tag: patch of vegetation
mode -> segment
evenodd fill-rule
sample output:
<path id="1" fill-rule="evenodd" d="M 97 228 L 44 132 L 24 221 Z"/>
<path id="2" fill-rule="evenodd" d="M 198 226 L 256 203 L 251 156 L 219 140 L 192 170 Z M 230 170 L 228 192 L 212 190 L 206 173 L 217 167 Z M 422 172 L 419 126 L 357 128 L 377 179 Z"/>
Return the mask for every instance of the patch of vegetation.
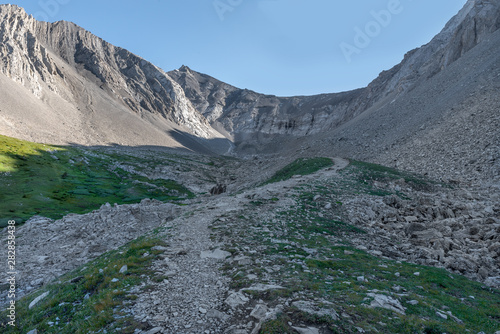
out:
<path id="1" fill-rule="evenodd" d="M 86 213 L 98 208 L 105 202 L 123 204 L 136 203 L 145 198 L 152 198 L 162 201 L 174 201 L 195 196 L 188 189 L 175 181 L 160 179 L 151 180 L 122 165 L 126 156 L 120 156 L 120 160 L 115 160 L 111 154 L 97 153 L 88 149 L 37 144 L 0 135 L 0 185 L 2 189 L 0 196 L 0 227 L 4 227 L 8 220 L 15 220 L 19 225 L 34 215 L 42 215 L 56 220 L 69 213 Z M 128 157 L 131 161 L 136 158 Z"/>
<path id="2" fill-rule="evenodd" d="M 393 195 L 405 197 L 404 190 L 392 189 L 386 185 L 402 179 L 405 185 L 419 189 L 432 189 L 439 185 L 425 178 L 376 165 L 355 162 L 338 176 L 307 184 L 301 184 L 287 193 L 289 200 L 293 199 L 295 203 L 284 210 L 268 200 L 260 200 L 258 212 L 252 202 L 243 210 L 228 218 L 235 223 L 214 230 L 214 234 L 231 239 L 239 255 L 251 258 L 251 264 L 237 267 L 228 266 L 224 268 L 227 275 L 231 275 L 238 287 L 253 285 L 257 283 L 279 285 L 284 288 L 265 291 L 242 290 L 254 300 L 263 300 L 269 305 L 285 304 L 286 300 L 303 300 L 312 301 L 317 305 L 335 310 L 339 316 L 335 319 L 313 316 L 305 316 L 292 307 L 284 308 L 285 317 L 267 322 L 260 333 L 291 330 L 287 322 L 299 327 L 316 327 L 334 333 L 358 333 L 360 329 L 368 332 L 391 333 L 493 333 L 500 328 L 500 290 L 485 288 L 482 284 L 442 269 L 395 261 L 372 255 L 363 250 L 356 249 L 350 241 L 364 236 L 364 231 L 343 221 L 342 197 L 360 194 L 380 196 Z M 382 294 L 398 300 L 405 309 L 405 315 L 383 308 L 370 306 L 374 298 L 369 294 Z M 448 319 L 441 318 L 437 312 L 447 314 Z"/>
<path id="3" fill-rule="evenodd" d="M 333 161 L 329 158 L 320 157 L 316 158 L 300 158 L 291 163 L 278 171 L 269 179 L 263 185 L 281 181 L 287 180 L 291 178 L 295 175 L 308 175 L 316 172 L 322 169 L 333 166 Z"/>
<path id="4" fill-rule="evenodd" d="M 134 333 L 135 329 L 144 329 L 142 324 L 136 322 L 131 315 L 122 312 L 123 307 L 133 303 L 136 296 L 128 293 L 133 287 L 139 285 L 147 278 L 155 275 L 149 268 L 153 260 L 158 257 L 161 251 L 153 250 L 154 246 L 165 245 L 161 240 L 153 237 L 141 237 L 115 251 L 108 252 L 97 259 L 74 271 L 59 278 L 58 282 L 53 283 L 31 295 L 26 296 L 16 303 L 16 328 L 6 324 L 7 319 L 5 311 L 1 313 L 0 332 L 5 333 L 24 333 L 36 328 L 39 333 L 72 334 L 80 334 L 96 332 L 104 330 L 114 333 Z M 31 309 L 27 308 L 31 301 L 44 292 L 50 293 Z M 129 268 L 124 274 L 118 271 L 125 265 Z"/>
<path id="5" fill-rule="evenodd" d="M 281 314 L 276 318 L 278 319 L 268 321 L 263 324 L 260 331 L 258 332 L 261 334 L 296 334 L 297 332 L 292 327 L 287 324 L 290 320 L 286 315 L 282 314 Z"/>
<path id="6" fill-rule="evenodd" d="M 350 160 L 350 172 L 355 172 L 357 179 L 357 181 L 365 185 L 371 186 L 374 181 L 384 182 L 401 180 L 403 181 L 414 189 L 419 190 L 429 190 L 439 183 L 434 181 L 433 181 L 423 176 L 413 173 L 401 171 L 396 169 L 376 164 L 353 160 Z M 385 191 L 372 190 L 368 193 L 375 195 L 383 196 L 389 193 Z"/>

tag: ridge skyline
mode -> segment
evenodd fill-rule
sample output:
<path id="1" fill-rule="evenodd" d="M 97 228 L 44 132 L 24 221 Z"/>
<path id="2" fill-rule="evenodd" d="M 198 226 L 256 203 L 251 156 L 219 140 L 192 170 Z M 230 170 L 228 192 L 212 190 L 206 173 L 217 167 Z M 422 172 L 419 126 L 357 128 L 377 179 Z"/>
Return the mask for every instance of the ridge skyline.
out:
<path id="1" fill-rule="evenodd" d="M 392 1 L 379 1 L 359 9 L 354 21 L 343 20 L 343 26 L 332 29 L 335 22 L 307 25 L 315 11 L 321 18 L 332 9 L 322 2 L 304 7 L 301 1 L 296 1 L 279 14 L 280 1 L 260 1 L 257 6 L 245 2 L 224 14 L 224 21 L 220 19 L 211 2 L 198 7 L 186 17 L 184 5 L 173 4 L 165 14 L 166 5 L 151 5 L 130 14 L 130 3 L 126 2 L 114 11 L 106 10 L 110 5 L 95 6 L 91 1 L 86 7 L 70 1 L 48 0 L 35 3 L 12 1 L 37 19 L 47 19 L 51 22 L 62 20 L 72 22 L 108 42 L 125 49 L 149 61 L 167 72 L 185 65 L 194 70 L 209 75 L 233 86 L 268 95 L 282 96 L 307 96 L 354 90 L 365 87 L 382 72 L 398 64 L 407 52 L 429 42 L 443 27 L 450 17 L 456 14 L 463 4 L 453 4 L 453 8 L 440 8 L 428 18 L 424 28 L 421 24 L 412 28 L 421 31 L 421 36 L 416 32 L 405 31 L 399 40 L 393 40 L 394 30 L 401 30 L 402 21 L 416 22 L 414 18 L 406 17 L 411 11 L 415 17 L 427 4 L 423 3 L 415 8 L 406 1 L 399 1 L 402 12 L 394 16 L 387 27 L 383 27 L 379 35 L 371 39 L 370 45 L 354 56 L 355 60 L 348 64 L 342 52 L 341 43 L 348 43 L 354 46 L 355 28 L 364 26 L 374 20 L 371 12 L 380 12 L 386 10 Z M 262 37 L 261 31 L 250 22 L 253 16 L 258 17 L 266 24 L 267 33 L 276 43 Z M 290 22 L 282 16 L 291 15 L 291 19 L 296 18 L 296 10 L 307 8 L 302 21 L 293 29 L 289 27 Z M 230 38 L 230 29 L 245 32 L 240 38 Z M 177 18 L 172 18 L 176 13 L 186 21 L 173 30 Z M 354 15 L 351 8 L 344 8 L 345 15 L 350 17 Z M 165 17 L 162 23 L 155 20 L 163 10 Z M 199 16 L 203 29 L 193 23 Z M 92 8 L 96 13 L 91 17 L 85 14 Z M 104 15 L 108 16 L 104 23 L 98 20 Z M 318 38 L 324 42 L 306 41 Z M 266 40 L 261 43 L 254 35 Z M 283 58 L 282 47 L 288 58 Z M 334 12 L 333 19 L 340 20 Z M 372 52 L 379 53 L 377 57 L 372 56 Z M 439 22 L 433 21 L 441 15 Z M 290 52 L 292 46 L 298 50 Z M 288 60 L 276 62 L 278 58 Z M 295 32 L 298 37 L 289 36 Z M 244 43 L 244 49 L 237 46 Z M 343 12 L 342 7 L 335 10 Z M 397 47 L 400 51 L 392 52 Z"/>

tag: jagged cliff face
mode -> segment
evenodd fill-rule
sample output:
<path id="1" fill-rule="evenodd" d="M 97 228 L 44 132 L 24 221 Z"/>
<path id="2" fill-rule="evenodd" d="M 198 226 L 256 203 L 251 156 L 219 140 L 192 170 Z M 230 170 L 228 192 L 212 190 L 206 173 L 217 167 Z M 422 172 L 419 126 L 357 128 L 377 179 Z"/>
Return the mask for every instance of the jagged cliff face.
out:
<path id="1" fill-rule="evenodd" d="M 361 90 L 332 94 L 325 94 L 313 96 L 281 97 L 260 94 L 246 89 L 240 89 L 219 81 L 209 76 L 194 71 L 184 66 L 177 70 L 169 72 L 170 76 L 179 83 L 184 90 L 186 95 L 200 113 L 215 127 L 222 128 L 235 138 L 244 134 L 254 134 L 307 136 L 338 125 L 346 121 L 351 115 L 364 108 L 366 104 L 363 100 L 365 96 L 365 91 Z"/>
<path id="2" fill-rule="evenodd" d="M 427 80 L 435 75 L 463 56 L 467 52 L 480 43 L 485 40 L 494 32 L 500 28 L 500 3 L 497 1 L 485 0 L 469 0 L 461 11 L 447 23 L 444 29 L 427 44 L 406 54 L 404 59 L 401 64 L 392 69 L 397 71 L 390 77 L 386 86 L 386 92 L 393 91 L 400 93 L 413 87 L 416 83 Z"/>
<path id="3" fill-rule="evenodd" d="M 40 23 L 16 6 L 0 5 L 0 72 L 31 92 L 31 96 L 44 103 L 44 112 L 39 115 L 24 113 L 34 120 L 26 132 L 41 132 L 40 137 L 30 138 L 19 131 L 27 125 L 20 123 L 18 113 L 0 110 L 0 131 L 7 134 L 40 141 L 58 142 L 56 133 L 69 133 L 64 140 L 74 135 L 73 142 L 91 144 L 114 141 L 126 144 L 149 144 L 170 145 L 169 133 L 180 133 L 187 136 L 184 141 L 178 138 L 172 141 L 192 142 L 202 138 L 202 144 L 224 146 L 216 151 L 223 153 L 231 149 L 231 144 L 224 138 L 230 138 L 244 153 L 247 146 L 257 152 L 275 142 L 276 138 L 299 138 L 330 133 L 359 116 L 369 114 L 373 110 L 388 109 L 397 100 L 401 100 L 417 86 L 423 86 L 432 78 L 460 59 L 478 44 L 485 42 L 500 26 L 500 2 L 484 0 L 469 0 L 465 6 L 430 43 L 408 53 L 402 62 L 391 69 L 383 72 L 368 87 L 343 93 L 290 97 L 275 97 L 237 88 L 185 67 L 167 73 L 143 59 L 123 49 L 113 46 L 70 22 Z M 1 96 L 13 110 L 33 108 L 38 103 L 27 97 L 30 102 L 19 106 L 14 101 L 20 90 L 8 83 L 0 75 L 0 84 L 4 85 L 3 92 L 12 91 L 11 97 Z M 50 134 L 43 134 L 42 120 L 51 118 L 51 124 L 62 117 L 70 125 L 57 128 Z M 394 113 L 393 123 L 398 123 L 398 116 Z M 50 114 L 53 110 L 58 111 L 56 116 Z"/>
<path id="4" fill-rule="evenodd" d="M 0 71 L 7 76 L 30 90 L 33 95 L 42 100 L 46 94 L 54 93 L 80 110 L 94 112 L 107 107 L 105 101 L 98 105 L 91 103 L 97 99 L 94 92 L 96 87 L 102 91 L 103 99 L 111 100 L 115 108 L 122 108 L 144 118 L 152 115 L 187 129 L 190 134 L 206 139 L 223 137 L 212 129 L 206 119 L 197 112 L 185 95 L 183 89 L 162 70 L 143 59 L 121 48 L 115 47 L 72 23 L 63 21 L 54 23 L 38 22 L 17 6 L 4 5 L 0 7 L 0 56 L 1 62 Z"/>
<path id="5" fill-rule="evenodd" d="M 469 0 L 465 6 L 430 43 L 408 53 L 402 62 L 391 69 L 383 72 L 366 88 L 338 94 L 326 94 L 314 96 L 282 97 L 270 96 L 236 88 L 208 76 L 193 71 L 185 66 L 168 74 L 179 83 L 194 106 L 211 124 L 228 132 L 237 141 L 257 140 L 265 144 L 272 139 L 274 135 L 290 135 L 298 137 L 327 132 L 352 119 L 373 107 L 382 108 L 407 92 L 417 85 L 421 84 L 446 68 L 500 27 L 500 3 L 495 1 L 479 0 Z"/>

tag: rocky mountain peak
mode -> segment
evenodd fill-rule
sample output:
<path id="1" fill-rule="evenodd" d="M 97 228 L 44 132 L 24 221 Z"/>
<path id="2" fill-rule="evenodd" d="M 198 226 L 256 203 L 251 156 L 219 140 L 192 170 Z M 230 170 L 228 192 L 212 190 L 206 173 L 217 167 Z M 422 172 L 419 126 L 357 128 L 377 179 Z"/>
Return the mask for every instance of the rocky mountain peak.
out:
<path id="1" fill-rule="evenodd" d="M 0 8 L 0 57 L 3 65 L 0 70 L 5 75 L 29 89 L 37 98 L 42 99 L 53 93 L 80 110 L 96 110 L 88 101 L 95 99 L 93 91 L 99 89 L 105 104 L 111 103 L 122 109 L 127 109 L 144 119 L 144 115 L 150 118 L 159 118 L 185 129 L 183 131 L 204 139 L 223 137 L 213 130 L 203 116 L 194 109 L 191 103 L 185 96 L 183 89 L 161 69 L 140 57 L 124 49 L 114 46 L 73 23 L 65 21 L 59 21 L 54 23 L 40 22 L 29 16 L 21 7 L 3 4 Z"/>
<path id="2" fill-rule="evenodd" d="M 18 6 L 4 5 L 0 7 L 0 58 L 3 64 L 1 72 L 30 90 L 39 100 L 47 100 L 48 92 L 54 93 L 84 114 L 79 116 L 83 121 L 98 110 L 117 108 L 156 125 L 165 121 L 181 128 L 180 132 L 187 134 L 193 139 L 230 139 L 244 153 L 275 151 L 284 145 L 273 146 L 278 137 L 302 138 L 330 132 L 371 111 L 385 109 L 416 87 L 421 86 L 456 62 L 477 45 L 484 42 L 500 27 L 500 3 L 486 0 L 470 0 L 433 40 L 421 47 L 407 53 L 401 63 L 382 73 L 366 87 L 347 92 L 311 96 L 277 97 L 235 87 L 183 65 L 178 69 L 167 73 L 153 64 L 128 51 L 110 44 L 71 22 L 62 21 L 53 23 L 39 22 L 29 16 Z M 162 127 L 161 133 L 170 132 Z"/>
<path id="3" fill-rule="evenodd" d="M 250 147 L 262 147 L 273 141 L 275 136 L 288 136 L 301 137 L 330 131 L 368 111 L 373 107 L 380 108 L 388 105 L 397 98 L 436 75 L 459 59 L 478 44 L 485 40 L 500 27 L 500 2 L 484 0 L 470 0 L 457 15 L 453 17 L 440 33 L 426 45 L 407 53 L 401 63 L 382 73 L 365 88 L 338 94 L 325 94 L 314 96 L 301 96 L 286 98 L 265 95 L 232 87 L 215 79 L 184 67 L 170 74 L 182 87 L 197 110 L 205 116 L 212 125 L 216 124 L 223 127 L 243 147 L 249 148 L 249 142 L 254 141 Z"/>

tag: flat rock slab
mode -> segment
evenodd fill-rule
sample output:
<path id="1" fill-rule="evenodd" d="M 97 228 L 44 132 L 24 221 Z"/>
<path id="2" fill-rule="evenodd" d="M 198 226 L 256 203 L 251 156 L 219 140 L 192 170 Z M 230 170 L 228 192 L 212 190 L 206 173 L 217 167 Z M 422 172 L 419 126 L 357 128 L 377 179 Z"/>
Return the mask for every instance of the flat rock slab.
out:
<path id="1" fill-rule="evenodd" d="M 401 305 L 400 301 L 388 296 L 379 294 L 369 293 L 368 296 L 372 297 L 375 299 L 371 302 L 370 307 L 375 308 L 380 307 L 378 308 L 383 308 L 388 309 L 394 311 L 403 315 L 405 315 L 405 308 Z"/>
<path id="2" fill-rule="evenodd" d="M 337 320 L 339 318 L 337 313 L 334 309 L 324 307 L 320 307 L 313 302 L 307 301 L 296 301 L 292 303 L 292 306 L 303 312 L 320 317 L 326 316 L 330 317 L 334 320 Z"/>
<path id="3" fill-rule="evenodd" d="M 281 289 L 285 289 L 284 287 L 276 285 L 257 284 L 253 285 L 251 287 L 242 289 L 242 291 L 263 291 Z"/>
<path id="4" fill-rule="evenodd" d="M 224 259 L 231 256 L 231 253 L 218 249 L 217 249 L 213 251 L 202 251 L 200 255 L 201 258 L 203 259 L 207 258 L 220 259 Z"/>
<path id="5" fill-rule="evenodd" d="M 48 291 L 44 293 L 33 300 L 29 305 L 29 309 L 33 308 L 36 304 L 37 304 L 43 299 L 49 295 L 49 293 Z"/>
<path id="6" fill-rule="evenodd" d="M 226 304 L 233 309 L 234 309 L 242 305 L 245 305 L 249 300 L 249 298 L 244 295 L 241 291 L 237 292 L 232 293 L 226 298 L 225 303 Z"/>
<path id="7" fill-rule="evenodd" d="M 307 328 L 293 327 L 298 333 L 303 334 L 319 334 L 319 330 L 317 328 L 309 327 Z"/>

